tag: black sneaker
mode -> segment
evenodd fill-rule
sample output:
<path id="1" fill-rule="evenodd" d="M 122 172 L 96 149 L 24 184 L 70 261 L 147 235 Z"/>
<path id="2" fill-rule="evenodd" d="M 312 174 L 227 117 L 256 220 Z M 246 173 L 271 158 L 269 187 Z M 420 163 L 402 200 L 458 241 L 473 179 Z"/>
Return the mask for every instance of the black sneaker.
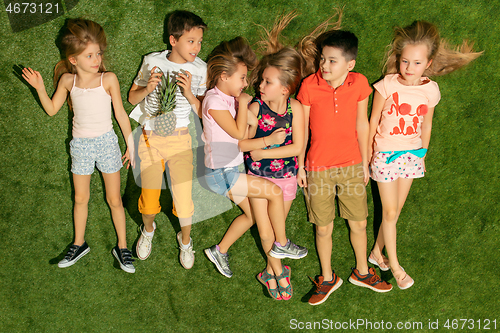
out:
<path id="1" fill-rule="evenodd" d="M 63 268 L 65 268 L 73 265 L 74 264 L 82 257 L 90 251 L 90 249 L 86 242 L 80 246 L 74 245 L 71 245 L 68 251 L 63 260 L 62 260 L 58 263 L 58 267 Z"/>
<path id="2" fill-rule="evenodd" d="M 135 273 L 135 268 L 133 264 L 134 258 L 133 260 L 131 251 L 126 248 L 122 249 L 119 249 L 118 244 L 112 251 L 113 254 L 120 264 L 120 268 L 126 272 L 131 273 Z"/>

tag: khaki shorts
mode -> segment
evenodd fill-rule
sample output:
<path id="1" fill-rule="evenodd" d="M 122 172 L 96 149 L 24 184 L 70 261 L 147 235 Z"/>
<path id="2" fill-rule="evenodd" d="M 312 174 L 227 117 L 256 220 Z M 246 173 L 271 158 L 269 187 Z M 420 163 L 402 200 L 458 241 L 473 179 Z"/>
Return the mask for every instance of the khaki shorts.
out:
<path id="1" fill-rule="evenodd" d="M 339 210 L 340 217 L 353 221 L 364 221 L 368 215 L 366 189 L 364 182 L 362 163 L 351 166 L 338 168 L 332 168 L 322 171 L 312 171 L 307 173 L 307 182 L 308 186 L 305 190 L 305 196 L 310 222 L 320 226 L 325 226 L 331 223 L 335 217 L 335 198 L 338 197 Z"/>
<path id="2" fill-rule="evenodd" d="M 175 135 L 176 133 L 187 130 L 187 128 L 177 129 L 173 135 L 165 137 L 159 136 L 150 132 L 147 141 L 144 135 L 141 136 L 138 149 L 138 154 L 141 160 L 141 182 L 142 188 L 141 195 L 139 199 L 139 211 L 143 214 L 157 214 L 162 210 L 159 202 L 163 179 L 163 173 L 165 169 L 165 163 L 167 163 L 169 169 L 170 181 L 169 185 L 173 199 L 173 213 L 180 218 L 187 218 L 192 216 L 194 212 L 194 205 L 192 200 L 193 156 L 191 145 L 191 138 L 190 133 Z"/>

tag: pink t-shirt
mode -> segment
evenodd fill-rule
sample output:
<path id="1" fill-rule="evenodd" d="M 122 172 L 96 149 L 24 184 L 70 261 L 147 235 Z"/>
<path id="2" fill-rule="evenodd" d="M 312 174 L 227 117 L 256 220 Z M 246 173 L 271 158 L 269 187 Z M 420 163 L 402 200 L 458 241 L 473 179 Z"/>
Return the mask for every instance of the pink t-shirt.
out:
<path id="1" fill-rule="evenodd" d="M 401 84 L 398 80 L 399 74 L 391 74 L 385 76 L 382 80 L 373 85 L 380 94 L 386 100 L 382 112 L 381 117 L 374 140 L 375 140 L 374 151 L 391 151 L 410 150 L 422 148 L 421 131 L 421 124 L 428 109 L 436 106 L 440 99 L 440 93 L 439 88 L 436 82 L 430 80 L 426 77 L 421 78 L 423 84 L 416 86 L 408 86 Z"/>
<path id="2" fill-rule="evenodd" d="M 205 143 L 204 149 L 205 155 L 205 164 L 208 168 L 215 169 L 237 166 L 243 163 L 243 155 L 238 146 L 238 140 L 232 137 L 220 127 L 207 111 L 210 110 L 228 110 L 234 119 L 236 115 L 236 102 L 234 97 L 225 94 L 216 87 L 207 91 L 202 106 L 203 124 L 204 128 L 203 130 L 202 139 Z"/>

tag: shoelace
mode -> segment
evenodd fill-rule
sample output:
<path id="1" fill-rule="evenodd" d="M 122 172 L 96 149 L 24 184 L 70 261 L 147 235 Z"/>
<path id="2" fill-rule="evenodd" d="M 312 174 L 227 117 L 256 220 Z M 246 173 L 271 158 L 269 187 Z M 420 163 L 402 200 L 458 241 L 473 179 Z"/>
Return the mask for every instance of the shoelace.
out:
<path id="1" fill-rule="evenodd" d="M 126 249 L 122 250 L 121 251 L 121 256 L 124 263 L 125 264 L 131 264 L 136 260 L 132 258 L 132 254 L 130 250 Z"/>
<path id="2" fill-rule="evenodd" d="M 317 288 L 316 291 L 317 292 L 320 290 L 322 285 L 315 281 L 315 279 L 311 278 L 313 277 L 308 276 L 309 278 L 313 283 L 316 287 Z"/>
<path id="3" fill-rule="evenodd" d="M 65 259 L 69 259 L 73 257 L 78 249 L 79 247 L 80 246 L 72 245 L 69 249 L 66 255 L 65 254 Z"/>

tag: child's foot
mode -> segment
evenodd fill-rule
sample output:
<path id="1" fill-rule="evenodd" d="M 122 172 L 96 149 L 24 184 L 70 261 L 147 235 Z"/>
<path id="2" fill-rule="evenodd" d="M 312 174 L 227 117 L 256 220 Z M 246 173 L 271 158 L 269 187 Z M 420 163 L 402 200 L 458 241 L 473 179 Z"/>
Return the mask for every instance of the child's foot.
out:
<path id="1" fill-rule="evenodd" d="M 134 258 L 133 260 L 131 251 L 126 248 L 120 249 L 118 245 L 113 248 L 112 252 L 114 256 L 118 261 L 122 270 L 128 273 L 135 273 L 135 268 L 133 264 Z"/>
<path id="2" fill-rule="evenodd" d="M 368 271 L 368 274 L 364 275 L 359 274 L 358 269 L 352 267 L 352 273 L 350 277 L 349 276 L 349 281 L 353 284 L 358 286 L 365 287 L 377 292 L 387 292 L 392 289 L 392 285 L 386 282 L 381 280 L 381 279 L 376 273 L 374 268 L 370 267 Z"/>
<path id="3" fill-rule="evenodd" d="M 74 244 L 70 246 L 70 247 L 64 258 L 58 263 L 58 267 L 63 268 L 65 268 L 73 265 L 74 264 L 82 257 L 90 251 L 90 249 L 86 242 L 85 242 L 80 246 L 74 245 Z"/>
<path id="4" fill-rule="evenodd" d="M 282 274 L 279 275 L 275 277 L 276 280 L 278 284 L 278 288 L 281 296 L 281 299 L 286 301 L 287 300 L 291 299 L 293 295 L 293 288 L 290 281 L 291 274 L 291 270 L 289 266 L 283 265 L 282 266 Z"/>
<path id="5" fill-rule="evenodd" d="M 306 247 L 299 246 L 295 244 L 288 239 L 287 244 L 283 245 L 275 241 L 269 253 L 270 256 L 275 258 L 282 259 L 286 258 L 295 259 L 299 259 L 303 258 L 307 255 L 308 251 Z"/>
<path id="6" fill-rule="evenodd" d="M 225 276 L 229 278 L 232 277 L 233 273 L 230 269 L 228 259 L 228 254 L 222 254 L 218 248 L 217 249 L 217 245 L 215 245 L 211 247 L 204 250 L 205 253 L 209 260 L 213 263 L 214 263 L 220 273 Z"/>
<path id="7" fill-rule="evenodd" d="M 194 255 L 195 251 L 193 251 L 193 242 L 191 238 L 190 237 L 190 241 L 188 245 L 184 245 L 182 242 L 182 232 L 180 231 L 177 235 L 177 239 L 179 246 L 180 251 L 179 258 L 181 264 L 185 269 L 189 269 L 193 267 L 194 261 Z"/>
<path id="8" fill-rule="evenodd" d="M 141 235 L 137 243 L 136 250 L 137 257 L 142 260 L 146 260 L 149 256 L 151 254 L 152 246 L 152 240 L 154 235 L 154 231 L 152 233 L 148 233 L 145 229 L 144 225 L 140 228 L 141 232 Z M 156 229 L 156 225 L 153 221 L 153 228 Z"/>
<path id="9" fill-rule="evenodd" d="M 368 262 L 369 262 L 374 265 L 379 267 L 381 271 L 387 271 L 390 269 L 389 260 L 389 259 L 382 254 L 380 258 L 377 258 L 373 252 L 372 250 L 368 258 Z"/>
<path id="10" fill-rule="evenodd" d="M 266 269 L 265 268 L 262 272 L 257 275 L 257 280 L 261 283 L 266 287 L 269 294 L 273 299 L 277 300 L 281 300 L 282 298 L 279 291 L 278 285 L 275 279 L 275 276 L 268 273 Z"/>
<path id="11" fill-rule="evenodd" d="M 338 289 L 342 284 L 343 280 L 338 277 L 333 271 L 332 274 L 333 277 L 331 281 L 324 281 L 324 277 L 322 276 L 317 277 L 316 281 L 312 280 L 316 287 L 316 289 L 313 294 L 310 298 L 308 302 L 311 305 L 318 305 L 326 301 L 332 292 Z"/>
<path id="12" fill-rule="evenodd" d="M 396 280 L 398 287 L 403 290 L 406 289 L 410 288 L 414 284 L 414 280 L 407 274 L 401 266 L 400 265 L 401 270 L 394 271 L 391 269 L 393 275 Z"/>

